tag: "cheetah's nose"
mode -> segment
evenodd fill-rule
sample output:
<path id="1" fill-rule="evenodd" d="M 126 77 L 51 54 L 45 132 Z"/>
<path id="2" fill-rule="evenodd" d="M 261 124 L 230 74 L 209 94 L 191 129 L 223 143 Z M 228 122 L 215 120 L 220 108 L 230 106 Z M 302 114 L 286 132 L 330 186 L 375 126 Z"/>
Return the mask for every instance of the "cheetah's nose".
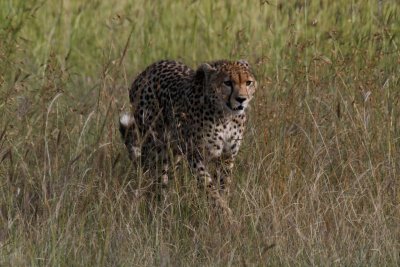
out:
<path id="1" fill-rule="evenodd" d="M 243 97 L 236 97 L 236 101 L 237 101 L 241 104 L 247 99 Z"/>

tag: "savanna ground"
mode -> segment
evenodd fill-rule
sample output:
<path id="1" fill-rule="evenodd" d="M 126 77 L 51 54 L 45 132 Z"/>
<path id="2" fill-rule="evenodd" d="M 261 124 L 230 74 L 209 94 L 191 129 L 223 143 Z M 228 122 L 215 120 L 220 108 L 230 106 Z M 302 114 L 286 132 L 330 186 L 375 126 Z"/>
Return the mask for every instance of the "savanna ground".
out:
<path id="1" fill-rule="evenodd" d="M 288 265 L 398 266 L 400 262 L 400 51 L 400 5 L 396 0 L 280 1 L 144 1 L 5 1 L 0 3 L 0 266 L 186 266 Z M 250 121 L 236 167 L 230 203 L 235 223 L 226 223 L 224 217 L 212 211 L 204 195 L 197 187 L 185 164 L 176 171 L 164 202 L 153 201 L 149 206 L 139 193 L 144 175 L 131 165 L 117 129 L 119 113 L 129 110 L 127 89 L 137 73 L 150 63 L 163 58 L 179 59 L 194 67 L 206 60 L 244 58 L 252 63 L 260 85 L 250 111 Z"/>

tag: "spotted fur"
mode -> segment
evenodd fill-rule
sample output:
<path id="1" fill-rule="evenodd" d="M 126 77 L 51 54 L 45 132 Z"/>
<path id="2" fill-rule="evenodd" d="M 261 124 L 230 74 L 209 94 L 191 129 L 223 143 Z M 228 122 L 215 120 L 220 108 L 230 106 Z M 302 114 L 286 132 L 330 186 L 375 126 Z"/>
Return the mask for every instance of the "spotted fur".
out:
<path id="1" fill-rule="evenodd" d="M 168 183 L 168 171 L 170 163 L 174 161 L 170 155 L 182 155 L 188 160 L 191 170 L 198 179 L 200 185 L 205 186 L 216 201 L 227 210 L 230 210 L 220 196 L 220 191 L 226 191 L 229 183 L 235 157 L 238 153 L 243 136 L 246 119 L 245 111 L 256 90 L 257 83 L 248 63 L 244 60 L 236 61 L 229 61 L 223 60 L 201 64 L 196 71 L 179 62 L 163 60 L 155 63 L 146 68 L 134 81 L 128 95 L 132 106 L 132 113 L 121 116 L 120 123 L 120 130 L 131 159 L 135 161 L 141 158 L 141 162 L 146 168 L 153 169 L 157 166 L 161 166 L 162 172 L 161 177 L 164 184 Z M 211 176 L 210 171 L 210 166 L 214 163 L 217 175 Z"/>

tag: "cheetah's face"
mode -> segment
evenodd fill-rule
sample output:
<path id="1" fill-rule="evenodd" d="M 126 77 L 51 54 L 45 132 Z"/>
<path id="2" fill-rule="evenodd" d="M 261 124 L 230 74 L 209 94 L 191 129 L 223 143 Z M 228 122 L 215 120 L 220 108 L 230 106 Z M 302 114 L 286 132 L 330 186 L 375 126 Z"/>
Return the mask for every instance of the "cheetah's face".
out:
<path id="1" fill-rule="evenodd" d="M 210 68 L 208 70 L 208 84 L 210 87 L 212 95 L 213 94 L 221 101 L 228 111 L 236 113 L 243 113 L 253 96 L 257 87 L 257 83 L 253 75 L 250 70 L 249 64 L 243 60 L 235 62 L 226 62 L 220 65 L 217 64 L 212 67 L 207 64 Z"/>

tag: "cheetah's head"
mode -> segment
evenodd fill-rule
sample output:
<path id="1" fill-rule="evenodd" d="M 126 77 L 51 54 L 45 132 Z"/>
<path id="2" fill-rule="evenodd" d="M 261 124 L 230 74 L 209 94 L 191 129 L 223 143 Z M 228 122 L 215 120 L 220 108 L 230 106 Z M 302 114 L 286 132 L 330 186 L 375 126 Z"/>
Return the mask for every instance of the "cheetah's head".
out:
<path id="1" fill-rule="evenodd" d="M 257 87 L 257 81 L 252 73 L 248 62 L 244 60 L 234 61 L 225 61 L 221 60 L 210 63 L 204 63 L 198 68 L 197 73 L 201 73 L 203 78 L 203 84 L 204 88 L 209 89 L 211 94 L 220 100 L 226 109 L 227 110 L 234 113 L 243 113 L 253 96 Z"/>

